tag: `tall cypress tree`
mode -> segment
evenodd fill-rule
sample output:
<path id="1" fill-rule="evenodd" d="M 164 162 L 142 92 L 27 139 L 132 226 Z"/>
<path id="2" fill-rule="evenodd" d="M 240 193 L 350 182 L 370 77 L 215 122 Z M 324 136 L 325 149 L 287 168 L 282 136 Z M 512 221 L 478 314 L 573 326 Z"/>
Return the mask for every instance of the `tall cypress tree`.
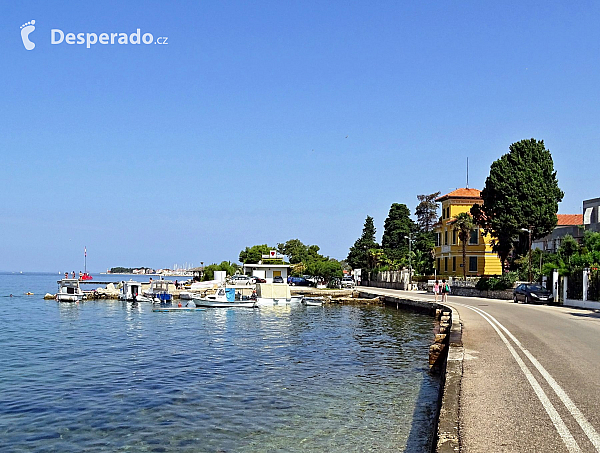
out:
<path id="1" fill-rule="evenodd" d="M 408 258 L 408 240 L 409 234 L 415 231 L 414 223 L 410 218 L 410 210 L 405 204 L 393 203 L 390 208 L 389 214 L 384 223 L 384 232 L 382 238 L 382 246 L 388 258 L 394 260 L 403 260 Z"/>
<path id="2" fill-rule="evenodd" d="M 365 269 L 369 270 L 369 257 L 368 253 L 370 249 L 379 248 L 379 246 L 375 240 L 375 235 L 376 231 L 372 217 L 367 216 L 364 225 L 361 237 L 355 241 L 354 245 L 350 248 L 347 260 L 348 264 L 354 269 Z"/>
<path id="3" fill-rule="evenodd" d="M 492 247 L 499 255 L 503 266 L 514 245 L 515 238 L 519 236 L 524 240 L 528 233 L 523 233 L 522 229 L 532 228 L 532 241 L 550 233 L 557 224 L 558 203 L 563 199 L 564 193 L 559 188 L 550 151 L 546 149 L 543 142 L 532 138 L 513 143 L 509 148 L 509 152 L 493 163 L 481 195 L 484 204 L 472 206 L 471 212 L 477 224 L 493 237 Z"/>

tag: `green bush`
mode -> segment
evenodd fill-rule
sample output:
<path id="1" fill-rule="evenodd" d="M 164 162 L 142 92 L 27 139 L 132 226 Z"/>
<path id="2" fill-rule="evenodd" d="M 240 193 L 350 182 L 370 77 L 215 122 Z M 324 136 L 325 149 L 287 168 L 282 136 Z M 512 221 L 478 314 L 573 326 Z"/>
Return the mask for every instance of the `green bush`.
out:
<path id="1" fill-rule="evenodd" d="M 487 290 L 505 290 L 513 287 L 513 285 L 517 278 L 517 274 L 513 272 L 509 272 L 501 276 L 495 277 L 484 277 L 480 278 L 476 285 L 476 289 L 484 291 Z"/>

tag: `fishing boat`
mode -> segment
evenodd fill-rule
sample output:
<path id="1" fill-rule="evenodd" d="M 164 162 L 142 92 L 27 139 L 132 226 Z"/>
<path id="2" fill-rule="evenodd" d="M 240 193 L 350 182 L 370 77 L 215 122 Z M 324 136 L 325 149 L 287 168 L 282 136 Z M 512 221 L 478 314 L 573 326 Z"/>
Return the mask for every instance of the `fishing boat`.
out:
<path id="1" fill-rule="evenodd" d="M 257 305 L 262 306 L 272 306 L 293 304 L 302 302 L 303 296 L 291 296 L 289 285 L 285 283 L 258 283 L 256 286 L 256 297 Z"/>
<path id="2" fill-rule="evenodd" d="M 65 278 L 58 281 L 58 291 L 55 297 L 56 300 L 60 302 L 77 302 L 82 300 L 86 297 L 84 293 L 80 288 L 78 279 L 69 278 Z"/>
<path id="3" fill-rule="evenodd" d="M 256 300 L 250 299 L 244 299 L 240 293 L 236 293 L 235 288 L 231 288 L 219 287 L 215 294 L 207 295 L 203 297 L 196 297 L 192 300 L 197 307 L 230 308 L 237 307 L 253 308 L 256 307 Z"/>
<path id="4" fill-rule="evenodd" d="M 150 287 L 148 291 L 145 291 L 143 295 L 151 299 L 153 302 L 158 303 L 170 302 L 172 300 L 172 296 L 169 290 L 169 284 L 172 282 L 165 280 L 155 280 L 150 283 Z"/>
<path id="5" fill-rule="evenodd" d="M 119 296 L 119 300 L 133 301 L 138 302 L 151 302 L 154 300 L 142 294 L 142 283 L 132 280 L 122 282 L 123 285 L 120 292 Z"/>
<path id="6" fill-rule="evenodd" d="M 308 306 L 322 306 L 324 302 L 324 298 L 322 297 L 305 297 L 302 302 L 304 304 Z"/>

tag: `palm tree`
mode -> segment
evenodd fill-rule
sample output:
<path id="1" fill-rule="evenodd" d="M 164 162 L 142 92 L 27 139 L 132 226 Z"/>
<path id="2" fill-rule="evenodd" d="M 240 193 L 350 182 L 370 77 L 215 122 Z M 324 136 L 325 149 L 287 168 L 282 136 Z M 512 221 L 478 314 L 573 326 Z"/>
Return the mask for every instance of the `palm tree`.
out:
<path id="1" fill-rule="evenodd" d="M 471 231 L 474 229 L 475 225 L 473 219 L 470 214 L 466 212 L 462 212 L 455 216 L 453 223 L 454 228 L 458 230 L 458 236 L 461 242 L 462 246 L 463 268 L 463 280 L 466 280 L 466 246 L 470 236 Z"/>

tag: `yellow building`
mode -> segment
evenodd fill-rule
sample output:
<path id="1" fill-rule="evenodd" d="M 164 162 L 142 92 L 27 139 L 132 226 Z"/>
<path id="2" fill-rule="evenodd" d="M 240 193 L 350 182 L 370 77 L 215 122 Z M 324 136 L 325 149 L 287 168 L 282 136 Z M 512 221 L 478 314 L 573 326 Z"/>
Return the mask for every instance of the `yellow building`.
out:
<path id="1" fill-rule="evenodd" d="M 435 199 L 441 203 L 442 216 L 435 228 L 436 237 L 435 258 L 435 264 L 438 275 L 462 277 L 463 267 L 462 245 L 459 239 L 459 231 L 453 227 L 454 219 L 459 213 L 468 212 L 474 204 L 483 202 L 478 189 L 461 188 Z M 472 231 L 466 247 L 466 276 L 498 275 L 502 273 L 501 263 L 497 254 L 491 249 L 491 237 L 478 228 Z"/>

